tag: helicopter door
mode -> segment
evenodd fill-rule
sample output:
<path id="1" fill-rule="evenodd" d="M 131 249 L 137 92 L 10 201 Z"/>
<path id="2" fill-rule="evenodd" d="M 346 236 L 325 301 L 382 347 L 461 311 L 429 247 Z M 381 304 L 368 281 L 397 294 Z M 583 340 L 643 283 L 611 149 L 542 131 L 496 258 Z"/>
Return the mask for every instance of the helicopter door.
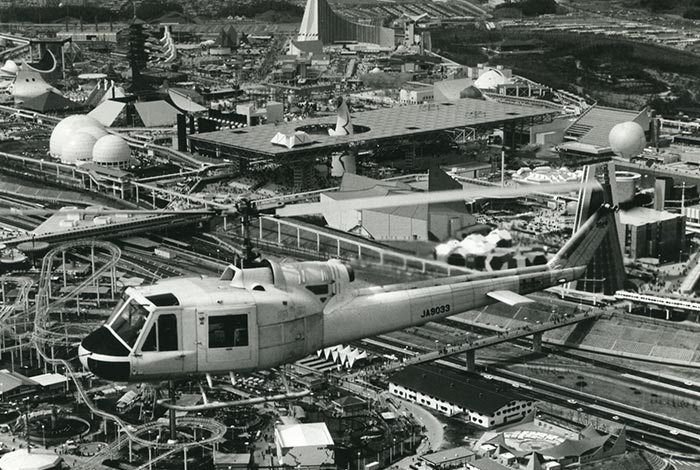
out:
<path id="1" fill-rule="evenodd" d="M 252 348 L 257 342 L 257 335 L 254 329 L 255 324 L 254 320 L 253 309 L 249 307 L 233 308 L 203 312 L 198 312 L 198 363 L 200 372 L 213 371 L 220 371 L 253 368 L 255 358 L 252 352 Z"/>
<path id="2" fill-rule="evenodd" d="M 165 312 L 157 312 L 157 317 L 146 327 L 148 332 L 143 337 L 138 353 L 134 356 L 134 371 L 143 376 L 152 376 L 165 375 L 182 372 L 184 363 L 180 342 L 182 327 L 178 324 L 179 314 L 175 312 Z"/>

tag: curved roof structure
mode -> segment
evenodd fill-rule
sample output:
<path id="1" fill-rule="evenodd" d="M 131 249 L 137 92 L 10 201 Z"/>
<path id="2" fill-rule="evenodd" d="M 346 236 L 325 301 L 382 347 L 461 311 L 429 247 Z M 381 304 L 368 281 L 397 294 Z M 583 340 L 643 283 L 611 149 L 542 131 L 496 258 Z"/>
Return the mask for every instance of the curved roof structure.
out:
<path id="1" fill-rule="evenodd" d="M 507 77 L 500 71 L 495 69 L 491 69 L 481 75 L 474 83 L 475 87 L 481 90 L 494 90 L 500 85 L 507 83 L 508 81 Z"/>
<path id="2" fill-rule="evenodd" d="M 105 165 L 125 165 L 129 163 L 131 156 L 131 152 L 127 142 L 123 138 L 116 135 L 109 134 L 101 138 L 95 143 L 92 154 L 94 163 Z"/>
<path id="3" fill-rule="evenodd" d="M 91 127 L 96 127 L 102 129 L 102 125 L 96 120 L 86 115 L 79 114 L 69 116 L 58 123 L 52 132 L 49 144 L 49 153 L 56 157 L 60 157 L 63 147 L 68 141 L 71 135 L 78 131 Z M 90 134 L 94 131 L 88 131 Z"/>
<path id="4" fill-rule="evenodd" d="M 197 103 L 188 97 L 184 94 L 171 88 L 168 91 L 168 96 L 174 105 L 180 110 L 186 112 L 194 113 L 199 112 L 206 111 L 206 108 Z"/>
<path id="5" fill-rule="evenodd" d="M 61 154 L 60 158 L 62 163 L 71 164 L 78 164 L 82 162 L 92 161 L 92 156 L 93 148 L 97 140 L 94 136 L 83 131 L 80 131 L 72 134 L 63 146 L 61 150 Z"/>
<path id="6" fill-rule="evenodd" d="M 23 62 L 22 67 L 23 70 L 32 71 L 38 73 L 47 74 L 51 73 L 55 71 L 58 63 L 53 53 L 48 49 L 45 50 L 48 55 L 45 55 L 39 63 L 31 65 L 25 61 Z M 52 66 L 48 67 L 44 66 L 43 62 L 50 62 Z M 40 69 L 39 64 L 42 64 Z"/>

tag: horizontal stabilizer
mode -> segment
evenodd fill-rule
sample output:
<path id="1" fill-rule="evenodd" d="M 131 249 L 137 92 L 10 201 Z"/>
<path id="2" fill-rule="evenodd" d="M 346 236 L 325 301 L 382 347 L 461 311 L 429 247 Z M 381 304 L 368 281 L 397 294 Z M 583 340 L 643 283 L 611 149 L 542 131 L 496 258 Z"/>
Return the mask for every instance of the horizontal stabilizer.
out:
<path id="1" fill-rule="evenodd" d="M 529 303 L 535 302 L 534 301 L 526 297 L 511 291 L 507 290 L 499 290 L 495 291 L 492 291 L 487 294 L 489 297 L 507 305 L 512 306 Z"/>

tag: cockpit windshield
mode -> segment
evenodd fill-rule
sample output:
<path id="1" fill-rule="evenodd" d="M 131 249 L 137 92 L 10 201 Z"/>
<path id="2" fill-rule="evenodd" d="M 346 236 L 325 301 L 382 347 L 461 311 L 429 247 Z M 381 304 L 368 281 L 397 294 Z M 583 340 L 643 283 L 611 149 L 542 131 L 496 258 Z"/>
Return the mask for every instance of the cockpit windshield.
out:
<path id="1" fill-rule="evenodd" d="M 134 298 L 131 298 L 122 308 L 110 325 L 111 329 L 123 340 L 131 347 L 133 347 L 147 319 L 150 312 Z"/>

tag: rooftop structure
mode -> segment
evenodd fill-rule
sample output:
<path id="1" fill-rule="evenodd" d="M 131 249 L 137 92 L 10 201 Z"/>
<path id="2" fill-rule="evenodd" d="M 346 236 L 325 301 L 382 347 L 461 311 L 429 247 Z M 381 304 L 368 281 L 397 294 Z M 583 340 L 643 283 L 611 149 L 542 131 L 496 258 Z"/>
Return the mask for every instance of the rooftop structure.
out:
<path id="1" fill-rule="evenodd" d="M 475 224 L 475 218 L 467 212 L 464 204 L 421 204 L 409 206 L 338 210 L 336 201 L 381 196 L 412 191 L 411 187 L 401 182 L 385 182 L 349 173 L 344 173 L 339 192 L 321 193 L 320 200 L 324 216 L 330 227 L 353 232 L 378 240 L 403 239 L 424 240 L 435 239 L 442 240 L 453 237 L 459 237 L 461 232 Z M 437 168 L 430 171 L 428 186 L 429 191 L 452 189 L 462 189 L 462 184 L 453 180 L 441 170 Z"/>
<path id="2" fill-rule="evenodd" d="M 475 460 L 475 453 L 466 447 L 457 447 L 455 448 L 447 449 L 437 452 L 421 455 L 420 459 L 427 463 L 430 468 L 437 469 L 451 468 L 465 464 L 468 462 Z"/>
<path id="3" fill-rule="evenodd" d="M 35 450 L 30 451 L 26 448 L 22 448 L 5 454 L 0 458 L 0 470 L 48 470 L 57 468 L 61 462 L 62 457 L 54 453 L 42 453 Z"/>
<path id="4" fill-rule="evenodd" d="M 521 419 L 534 410 L 532 401 L 503 384 L 494 383 L 475 374 L 464 375 L 445 368 L 425 365 L 412 365 L 393 375 L 390 379 L 389 389 L 390 393 L 435 409 L 449 416 L 462 414 L 475 425 L 485 428 Z"/>
<path id="5" fill-rule="evenodd" d="M 335 456 L 332 447 L 334 443 L 325 422 L 314 423 L 294 424 L 277 426 L 275 430 L 275 440 L 279 464 L 291 467 L 305 467 L 320 468 L 333 466 L 335 462 Z"/>
<path id="6" fill-rule="evenodd" d="M 636 123 L 647 132 L 650 125 L 650 119 L 646 110 L 635 111 L 597 106 L 592 106 L 565 130 L 564 142 L 558 146 L 559 151 L 583 157 L 589 156 L 595 158 L 608 158 L 615 154 L 611 145 L 611 131 L 619 124 L 626 123 L 631 121 Z M 613 137 L 617 138 L 617 133 L 613 133 Z M 616 140 L 612 144 L 617 145 Z"/>
<path id="7" fill-rule="evenodd" d="M 103 130 L 104 126 L 94 118 L 86 115 L 79 114 L 69 116 L 60 121 L 54 128 L 51 135 L 49 145 L 49 152 L 53 157 L 61 158 L 63 146 L 66 145 L 74 134 L 79 131 L 86 131 L 95 137 L 100 131 L 87 130 L 90 128 L 95 128 Z"/>
<path id="8" fill-rule="evenodd" d="M 336 119 L 325 117 L 315 118 L 273 125 L 254 126 L 246 129 L 224 130 L 188 136 L 192 150 L 220 158 L 236 158 L 252 161 L 272 158 L 276 159 L 323 153 L 344 149 L 360 144 L 374 147 L 378 144 L 405 139 L 419 140 L 438 133 L 468 128 L 480 130 L 497 128 L 509 125 L 527 125 L 551 120 L 558 112 L 543 108 L 519 106 L 490 101 L 467 99 L 425 105 L 412 105 L 353 113 L 352 118 L 354 133 L 350 135 L 328 136 L 327 129 L 334 126 Z M 277 133 L 291 135 L 298 131 L 306 131 L 313 141 L 301 147 L 288 148 L 270 142 Z"/>

